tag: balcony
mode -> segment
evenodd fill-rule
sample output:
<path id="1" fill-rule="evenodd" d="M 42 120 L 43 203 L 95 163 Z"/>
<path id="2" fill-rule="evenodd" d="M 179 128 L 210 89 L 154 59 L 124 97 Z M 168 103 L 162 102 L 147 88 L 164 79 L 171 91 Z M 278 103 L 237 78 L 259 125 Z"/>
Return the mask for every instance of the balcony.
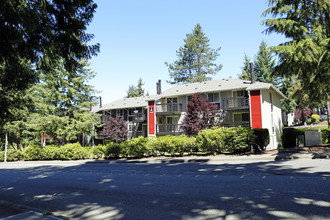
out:
<path id="1" fill-rule="evenodd" d="M 132 115 L 128 115 L 128 119 L 129 121 L 138 122 L 142 122 L 146 121 L 147 118 L 146 113 L 135 113 Z"/>
<path id="2" fill-rule="evenodd" d="M 235 110 L 248 109 L 249 107 L 249 99 L 246 97 L 232 97 L 234 98 L 229 98 L 223 99 L 223 110 Z"/>
<path id="3" fill-rule="evenodd" d="M 165 104 L 157 104 L 156 107 L 156 113 L 159 114 L 181 114 L 182 110 L 182 104 L 176 103 L 167 103 Z"/>
<path id="4" fill-rule="evenodd" d="M 237 126 L 246 127 L 250 127 L 250 121 L 243 121 L 241 122 L 224 122 L 223 125 L 225 127 L 239 127 Z"/>
<path id="5" fill-rule="evenodd" d="M 104 124 L 109 121 L 110 116 L 108 115 L 103 115 L 99 117 L 99 119 L 100 123 Z"/>
<path id="6" fill-rule="evenodd" d="M 156 124 L 156 129 L 157 135 L 168 135 L 172 134 L 170 135 L 181 134 L 183 132 L 180 128 L 181 125 L 177 124 Z"/>

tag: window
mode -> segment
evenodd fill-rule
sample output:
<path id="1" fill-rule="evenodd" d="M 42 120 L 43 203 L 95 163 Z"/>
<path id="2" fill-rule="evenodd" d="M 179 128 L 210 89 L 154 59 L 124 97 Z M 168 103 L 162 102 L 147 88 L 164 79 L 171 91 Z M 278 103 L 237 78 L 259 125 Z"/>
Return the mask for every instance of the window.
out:
<path id="1" fill-rule="evenodd" d="M 187 97 L 187 103 L 192 100 L 192 96 L 190 95 L 188 96 Z"/>
<path id="2" fill-rule="evenodd" d="M 219 93 L 208 93 L 208 100 L 211 102 L 219 102 Z"/>
<path id="3" fill-rule="evenodd" d="M 239 91 L 233 91 L 233 97 L 244 97 L 248 96 L 247 91 L 243 90 Z"/>
<path id="4" fill-rule="evenodd" d="M 246 122 L 250 121 L 249 113 L 240 113 L 232 115 L 234 116 L 234 122 Z"/>
<path id="5" fill-rule="evenodd" d="M 272 97 L 272 93 L 270 93 L 270 98 L 271 108 L 271 112 L 273 112 L 273 104 Z"/>
<path id="6" fill-rule="evenodd" d="M 178 105 L 176 104 L 177 102 L 177 98 L 167 98 L 167 111 L 169 112 L 173 112 L 178 111 Z"/>

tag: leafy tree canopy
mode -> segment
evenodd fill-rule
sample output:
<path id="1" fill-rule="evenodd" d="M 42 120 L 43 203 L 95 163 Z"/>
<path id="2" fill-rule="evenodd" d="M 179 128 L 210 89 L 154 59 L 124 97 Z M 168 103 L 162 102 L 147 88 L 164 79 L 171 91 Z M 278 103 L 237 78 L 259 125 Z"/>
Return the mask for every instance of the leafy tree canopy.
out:
<path id="1" fill-rule="evenodd" d="M 200 82 L 212 79 L 207 75 L 214 75 L 223 68 L 221 64 L 217 65 L 215 62 L 219 55 L 220 47 L 216 49 L 210 48 L 209 39 L 204 33 L 200 24 L 197 24 L 194 29 L 193 32 L 186 35 L 186 39 L 184 39 L 184 46 L 180 47 L 176 53 L 178 58 L 178 60 L 171 64 L 165 62 L 166 67 L 167 66 L 172 80 L 168 81 L 172 84 L 176 84 Z"/>
<path id="2" fill-rule="evenodd" d="M 188 103 L 185 114 L 186 114 L 181 127 L 185 133 L 185 134 L 190 135 L 196 135 L 200 131 L 205 129 L 209 129 L 216 126 L 220 126 L 224 119 L 225 113 L 220 109 L 218 105 L 210 102 L 206 99 L 202 97 L 201 93 L 197 93 L 192 95 L 192 99 Z"/>

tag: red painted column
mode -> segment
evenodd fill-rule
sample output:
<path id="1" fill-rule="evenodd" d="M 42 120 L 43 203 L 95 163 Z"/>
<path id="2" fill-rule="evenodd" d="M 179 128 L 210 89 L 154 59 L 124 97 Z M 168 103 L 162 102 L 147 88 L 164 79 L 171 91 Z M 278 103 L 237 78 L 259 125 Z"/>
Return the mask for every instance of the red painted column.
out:
<path id="1" fill-rule="evenodd" d="M 154 101 L 149 101 L 148 104 L 148 136 L 155 136 L 155 106 Z"/>
<path id="2" fill-rule="evenodd" d="M 254 129 L 258 129 L 262 128 L 262 120 L 261 105 L 260 90 L 255 90 L 257 91 L 250 91 L 250 100 L 251 116 L 251 120 L 252 128 Z"/>

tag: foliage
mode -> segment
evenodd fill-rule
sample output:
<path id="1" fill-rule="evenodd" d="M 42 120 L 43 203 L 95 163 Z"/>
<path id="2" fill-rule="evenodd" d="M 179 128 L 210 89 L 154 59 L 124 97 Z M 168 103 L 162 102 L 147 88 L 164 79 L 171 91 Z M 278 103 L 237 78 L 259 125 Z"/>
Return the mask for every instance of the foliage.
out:
<path id="1" fill-rule="evenodd" d="M 105 154 L 105 158 L 109 158 L 116 159 L 120 157 L 123 152 L 123 151 L 125 147 L 125 142 L 118 143 L 110 142 L 110 143 L 106 145 Z"/>
<path id="2" fill-rule="evenodd" d="M 273 54 L 270 49 L 270 48 L 267 47 L 267 43 L 264 41 L 262 41 L 259 47 L 259 50 L 257 54 L 253 63 L 255 79 L 255 81 L 270 83 L 277 87 L 279 86 L 280 81 L 279 77 L 274 76 L 275 60 Z M 244 65 L 242 68 L 242 73 L 238 75 L 240 79 L 245 80 L 251 80 L 251 73 L 250 66 L 251 60 L 245 54 L 244 59 Z"/>
<path id="3" fill-rule="evenodd" d="M 196 138 L 196 142 L 200 147 L 203 152 L 214 154 L 212 153 L 229 153 L 240 152 L 249 148 L 254 141 L 255 136 L 250 128 L 236 127 L 231 128 L 221 127 L 222 128 L 217 128 L 204 130 L 198 133 Z"/>
<path id="4" fill-rule="evenodd" d="M 330 129 L 322 129 L 321 132 L 322 143 L 325 144 L 329 144 L 330 142 Z"/>
<path id="5" fill-rule="evenodd" d="M 94 36 L 85 32 L 87 26 L 91 21 L 97 6 L 92 0 L 80 1 L 65 1 L 67 2 L 46 0 L 42 1 L 19 0 L 15 1 L 7 0 L 3 0 L 0 4 L 0 40 L 1 44 L 0 59 L 0 125 L 4 125 L 6 119 L 10 117 L 9 109 L 14 108 L 20 108 L 23 104 L 19 104 L 22 97 L 20 93 L 28 88 L 34 83 L 38 81 L 38 75 L 36 69 L 47 71 L 56 66 L 56 62 L 60 57 L 64 58 L 65 70 L 75 71 L 79 60 L 87 59 L 96 54 L 99 50 L 99 44 L 90 46 L 87 44 Z"/>
<path id="6" fill-rule="evenodd" d="M 212 79 L 206 75 L 214 75 L 221 70 L 222 66 L 215 63 L 216 60 L 219 55 L 220 47 L 217 49 L 210 49 L 209 39 L 205 35 L 200 24 L 197 24 L 194 29 L 192 33 L 186 35 L 186 39 L 184 39 L 184 46 L 180 47 L 176 53 L 178 57 L 178 60 L 171 64 L 165 63 L 168 68 L 172 81 L 168 81 L 172 84 L 176 84 L 200 82 Z"/>
<path id="7" fill-rule="evenodd" d="M 116 116 L 118 117 L 115 118 L 111 117 L 110 116 L 109 121 L 106 122 L 100 134 L 104 136 L 111 141 L 119 143 L 117 142 L 120 142 L 125 141 L 127 138 L 127 132 L 128 132 L 126 123 L 123 117 Z"/>
<path id="8" fill-rule="evenodd" d="M 186 110 L 184 119 L 181 126 L 186 135 L 196 135 L 200 131 L 205 129 L 209 129 L 215 126 L 220 126 L 224 119 L 225 115 L 224 111 L 220 109 L 219 110 L 219 106 L 215 104 L 210 102 L 202 97 L 200 93 L 192 94 L 192 99 L 188 103 Z"/>
<path id="9" fill-rule="evenodd" d="M 92 152 L 95 158 L 104 158 L 106 154 L 106 147 L 102 145 L 99 145 L 95 146 L 93 149 L 92 147 Z"/>
<path id="10" fill-rule="evenodd" d="M 311 117 L 313 123 L 316 122 L 318 122 L 320 118 L 320 116 L 316 114 L 312 114 Z"/>
<path id="11" fill-rule="evenodd" d="M 296 147 L 296 144 L 297 134 L 294 128 L 284 128 L 283 131 L 282 138 L 282 142 L 283 148 L 287 148 Z"/>
<path id="12" fill-rule="evenodd" d="M 261 150 L 265 150 L 270 141 L 270 138 L 268 129 L 264 128 L 266 129 L 254 129 L 252 130 L 254 135 L 255 135 L 255 138 L 253 146 L 255 151 Z"/>
<path id="13" fill-rule="evenodd" d="M 138 82 L 137 86 L 131 85 L 127 91 L 127 93 L 126 98 L 137 97 L 148 95 L 148 93 L 145 94 L 145 91 L 143 87 L 144 84 L 141 77 L 138 81 Z"/>
<path id="14" fill-rule="evenodd" d="M 272 18 L 266 19 L 263 24 L 267 26 L 266 32 L 283 34 L 289 41 L 271 48 L 279 56 L 279 64 L 276 68 L 276 72 L 282 75 L 286 75 L 291 77 L 295 75 L 301 84 L 301 87 L 308 96 L 309 103 L 314 103 L 319 104 L 327 101 L 327 107 L 329 112 L 330 104 L 330 70 L 329 66 L 330 62 L 330 28 L 329 19 L 330 9 L 328 0 L 317 1 L 313 0 L 306 1 L 300 0 L 287 1 L 277 0 L 269 0 L 268 2 L 270 7 L 263 13 L 266 16 L 272 16 Z M 330 127 L 330 115 L 327 119 Z"/>
<path id="15" fill-rule="evenodd" d="M 10 149 L 7 152 L 7 161 L 18 161 L 23 159 L 23 155 L 21 151 L 20 150 Z M 0 151 L 0 162 L 5 160 L 4 159 L 5 151 Z"/>
<path id="16" fill-rule="evenodd" d="M 250 81 L 251 79 L 251 73 L 250 66 L 251 60 L 245 53 L 244 56 L 244 63 L 242 68 L 241 66 L 242 72 L 241 74 L 238 74 L 238 78 L 242 80 Z"/>
<path id="17" fill-rule="evenodd" d="M 126 153 L 128 157 L 139 158 L 143 157 L 144 155 L 148 155 L 148 150 L 147 146 L 148 138 L 147 138 L 140 136 L 141 137 L 133 138 L 126 144 Z"/>

